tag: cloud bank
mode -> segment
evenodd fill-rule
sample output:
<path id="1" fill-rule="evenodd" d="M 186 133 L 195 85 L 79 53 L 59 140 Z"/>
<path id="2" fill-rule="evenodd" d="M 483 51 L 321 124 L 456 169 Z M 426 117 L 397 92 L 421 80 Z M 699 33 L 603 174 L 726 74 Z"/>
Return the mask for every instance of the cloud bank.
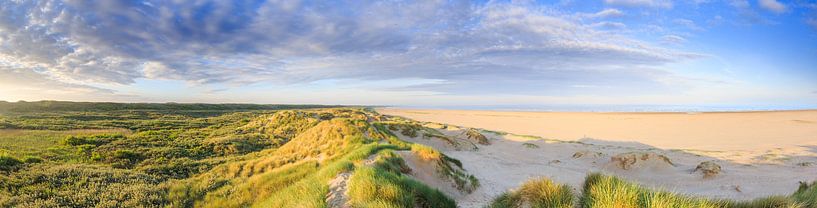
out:
<path id="1" fill-rule="evenodd" d="M 671 73 L 659 69 L 661 65 L 692 59 L 701 55 L 663 48 L 605 31 L 627 27 L 623 23 L 602 21 L 583 23 L 536 5 L 507 3 L 474 4 L 462 1 L 374 2 L 351 3 L 284 1 L 110 1 L 96 2 L 51 0 L 47 1 L 3 1 L 0 5 L 0 66 L 4 73 L 36 73 L 46 79 L 75 86 L 92 83 L 129 85 L 140 79 L 182 80 L 196 85 L 219 84 L 243 85 L 262 82 L 280 84 L 301 83 L 332 79 L 380 80 L 411 78 L 441 80 L 445 82 L 406 87 L 446 93 L 469 93 L 477 90 L 501 93 L 551 94 L 558 90 L 556 86 L 614 86 L 619 82 L 637 82 L 641 85 L 661 87 L 660 78 Z M 658 1 L 606 1 L 611 4 L 666 6 Z M 608 9 L 594 14 L 592 18 L 614 17 L 624 15 L 620 10 Z"/>

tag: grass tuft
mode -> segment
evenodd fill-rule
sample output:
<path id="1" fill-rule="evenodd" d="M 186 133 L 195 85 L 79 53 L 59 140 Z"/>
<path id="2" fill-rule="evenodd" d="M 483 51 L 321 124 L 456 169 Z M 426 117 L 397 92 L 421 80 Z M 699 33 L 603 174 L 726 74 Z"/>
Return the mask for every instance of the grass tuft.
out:
<path id="1" fill-rule="evenodd" d="M 569 208 L 574 206 L 575 197 L 572 190 L 569 186 L 561 184 L 557 184 L 548 179 L 543 177 L 541 178 L 532 179 L 524 183 L 519 189 L 509 192 L 504 193 L 495 199 L 489 206 L 492 208 L 510 208 L 523 207 L 546 208 Z"/>

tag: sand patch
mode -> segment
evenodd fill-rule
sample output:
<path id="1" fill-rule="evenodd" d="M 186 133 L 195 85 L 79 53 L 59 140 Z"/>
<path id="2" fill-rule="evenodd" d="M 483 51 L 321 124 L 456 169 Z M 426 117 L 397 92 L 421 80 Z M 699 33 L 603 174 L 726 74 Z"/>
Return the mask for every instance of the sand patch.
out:
<path id="1" fill-rule="evenodd" d="M 334 179 L 330 180 L 329 185 L 329 193 L 327 194 L 326 201 L 327 207 L 332 208 L 346 208 L 351 207 L 347 204 L 348 198 L 346 194 L 348 190 L 348 182 L 351 177 L 352 173 L 350 172 L 344 172 L 337 175 Z"/>

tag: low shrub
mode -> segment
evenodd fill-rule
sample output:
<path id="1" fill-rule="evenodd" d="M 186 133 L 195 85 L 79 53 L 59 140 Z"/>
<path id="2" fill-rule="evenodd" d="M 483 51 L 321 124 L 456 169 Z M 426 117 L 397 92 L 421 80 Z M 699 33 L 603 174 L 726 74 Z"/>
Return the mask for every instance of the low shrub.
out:
<path id="1" fill-rule="evenodd" d="M 43 159 L 39 157 L 33 156 L 25 156 L 22 161 L 25 163 L 39 163 L 43 162 Z"/>
<path id="2" fill-rule="evenodd" d="M 21 164 L 23 164 L 23 162 L 16 158 L 11 156 L 5 155 L 0 155 L 0 171 L 13 171 L 18 169 Z"/>

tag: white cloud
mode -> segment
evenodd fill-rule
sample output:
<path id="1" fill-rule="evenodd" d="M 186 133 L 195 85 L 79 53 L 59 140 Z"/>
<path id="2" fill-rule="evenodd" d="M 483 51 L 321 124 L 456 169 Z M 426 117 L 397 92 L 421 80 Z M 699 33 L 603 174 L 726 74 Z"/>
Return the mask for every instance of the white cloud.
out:
<path id="1" fill-rule="evenodd" d="M 676 35 L 666 35 L 661 37 L 662 42 L 672 44 L 682 44 L 688 41 L 684 38 L 680 36 Z"/>
<path id="2" fill-rule="evenodd" d="M 761 7 L 775 13 L 782 13 L 786 12 L 787 8 L 786 5 L 785 5 L 781 3 L 776 0 L 759 0 L 758 2 Z"/>
<path id="3" fill-rule="evenodd" d="M 582 14 L 582 17 L 591 18 L 608 18 L 621 17 L 625 15 L 626 14 L 622 11 L 617 9 L 610 9 L 610 8 L 594 13 L 588 13 Z"/>
<path id="4" fill-rule="evenodd" d="M 671 1 L 669 0 L 604 0 L 605 3 L 611 5 L 615 5 L 633 7 L 646 7 L 667 8 L 671 8 L 673 5 Z"/>
<path id="5" fill-rule="evenodd" d="M 688 29 L 696 31 L 702 31 L 705 29 L 699 26 L 693 21 L 692 20 L 679 18 L 672 21 L 677 24 L 685 27 Z"/>
<path id="6" fill-rule="evenodd" d="M 602 22 L 586 24 L 535 5 L 495 2 L 480 4 L 453 1 L 393 2 L 346 4 L 330 2 L 268 2 L 261 5 L 212 1 L 208 4 L 168 1 L 83 3 L 54 1 L 25 2 L 0 1 L 0 53 L 8 63 L 63 83 L 133 84 L 137 79 L 179 80 L 198 85 L 218 84 L 241 85 L 263 82 L 283 85 L 338 79 L 355 79 L 366 81 L 410 78 L 443 81 L 409 86 L 407 88 L 446 93 L 473 93 L 485 91 L 497 93 L 541 94 L 559 93 L 561 86 L 584 85 L 602 85 L 615 86 L 619 83 L 640 83 L 656 90 L 667 87 L 658 81 L 671 74 L 661 69 L 663 65 L 697 58 L 701 55 L 663 48 L 609 31 L 627 27 L 621 22 Z M 607 9 L 593 15 L 600 18 L 624 15 L 620 10 Z M 623 92 L 634 89 L 628 86 L 609 89 Z M 668 7 L 661 1 L 648 1 L 660 7 Z M 621 5 L 621 0 L 608 2 Z"/>
<path id="7" fill-rule="evenodd" d="M 625 29 L 626 27 L 626 25 L 624 23 L 616 22 L 602 21 L 604 22 L 600 22 L 591 24 L 591 27 L 603 29 L 612 30 L 616 30 Z"/>

